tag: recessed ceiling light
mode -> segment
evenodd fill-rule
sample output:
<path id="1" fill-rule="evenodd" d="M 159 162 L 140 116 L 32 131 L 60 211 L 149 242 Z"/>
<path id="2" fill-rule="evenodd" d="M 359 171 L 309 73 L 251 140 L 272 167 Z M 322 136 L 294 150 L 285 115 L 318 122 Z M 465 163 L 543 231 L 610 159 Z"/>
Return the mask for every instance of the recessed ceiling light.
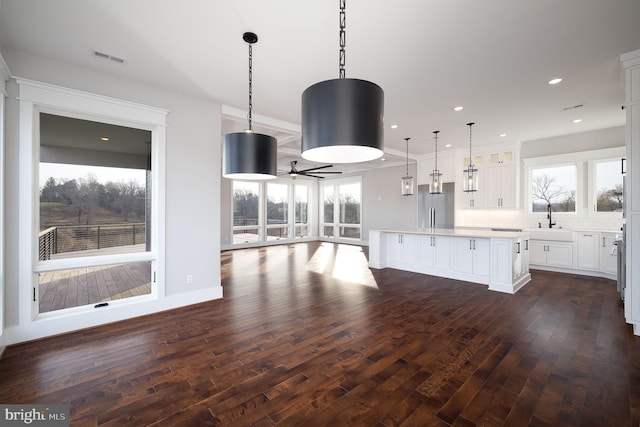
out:
<path id="1" fill-rule="evenodd" d="M 101 137 L 100 136 L 100 140 L 106 142 L 110 140 L 110 138 L 105 136 Z"/>
<path id="2" fill-rule="evenodd" d="M 446 149 L 447 148 L 449 148 L 453 145 L 451 144 L 445 144 Z"/>
<path id="3" fill-rule="evenodd" d="M 505 137 L 508 135 L 506 133 L 503 133 L 499 134 L 499 137 Z"/>
<path id="4" fill-rule="evenodd" d="M 464 107 L 462 106 L 457 106 L 452 109 L 455 111 L 459 111 L 463 110 Z"/>
<path id="5" fill-rule="evenodd" d="M 549 86 L 550 85 L 555 85 L 561 82 L 562 82 L 563 79 L 561 78 L 554 78 L 548 81 Z"/>
<path id="6" fill-rule="evenodd" d="M 397 129 L 398 127 L 398 125 L 396 124 L 394 124 L 389 127 L 392 129 Z"/>
<path id="7" fill-rule="evenodd" d="M 582 122 L 582 119 L 575 119 L 570 122 L 574 123 L 578 123 Z"/>
<path id="8" fill-rule="evenodd" d="M 386 158 L 383 157 L 379 160 L 383 161 L 386 161 Z"/>

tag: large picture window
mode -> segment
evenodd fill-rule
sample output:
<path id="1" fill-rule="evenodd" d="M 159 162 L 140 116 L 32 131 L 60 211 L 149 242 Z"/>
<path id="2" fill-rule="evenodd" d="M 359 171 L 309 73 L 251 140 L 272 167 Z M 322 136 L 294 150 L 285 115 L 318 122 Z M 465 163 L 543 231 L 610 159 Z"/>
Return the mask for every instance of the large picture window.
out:
<path id="1" fill-rule="evenodd" d="M 623 205 L 623 186 L 620 159 L 613 159 L 593 162 L 594 170 L 595 209 L 596 212 L 621 212 Z"/>
<path id="2" fill-rule="evenodd" d="M 530 177 L 531 212 L 546 212 L 550 205 L 552 211 L 557 212 L 576 212 L 577 172 L 577 168 L 575 164 L 559 166 L 531 168 Z"/>
<path id="3" fill-rule="evenodd" d="M 113 256 L 132 253 L 151 252 L 152 242 L 150 230 L 152 199 L 151 142 L 152 136 L 150 131 L 44 113 L 40 113 L 39 158 L 38 179 L 39 203 L 38 261 L 40 265 L 38 275 L 38 312 L 41 313 L 116 300 L 151 293 L 152 265 L 150 261 L 139 262 L 140 268 L 132 268 L 133 264 L 113 264 L 108 268 L 82 265 L 72 269 L 58 269 L 59 260 L 77 261 L 91 257 Z M 89 275 L 86 271 L 95 269 L 97 273 Z"/>

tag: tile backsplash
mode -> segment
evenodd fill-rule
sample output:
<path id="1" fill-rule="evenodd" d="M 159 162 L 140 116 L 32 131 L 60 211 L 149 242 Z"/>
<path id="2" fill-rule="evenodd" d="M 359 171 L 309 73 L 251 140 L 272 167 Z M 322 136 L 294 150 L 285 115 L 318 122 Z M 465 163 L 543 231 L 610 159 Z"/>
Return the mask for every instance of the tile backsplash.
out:
<path id="1" fill-rule="evenodd" d="M 456 209 L 455 225 L 461 227 L 476 227 L 525 228 L 538 228 L 539 222 L 543 228 L 548 228 L 548 220 L 545 213 L 532 214 L 526 213 L 522 210 L 510 209 Z M 575 214 L 565 214 L 553 212 L 551 217 L 556 224 L 553 228 L 562 228 L 576 230 L 620 231 L 623 222 L 621 214 L 588 215 L 586 211 Z"/>

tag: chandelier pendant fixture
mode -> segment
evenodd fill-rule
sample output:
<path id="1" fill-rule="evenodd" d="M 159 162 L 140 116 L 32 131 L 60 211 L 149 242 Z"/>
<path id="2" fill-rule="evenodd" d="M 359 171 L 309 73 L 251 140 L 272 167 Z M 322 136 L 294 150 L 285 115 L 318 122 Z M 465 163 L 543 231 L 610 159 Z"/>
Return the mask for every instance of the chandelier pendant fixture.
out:
<path id="1" fill-rule="evenodd" d="M 433 171 L 430 175 L 429 194 L 442 194 L 442 184 L 441 180 L 442 174 L 438 169 L 438 144 L 437 146 L 438 140 L 438 135 L 439 131 L 433 131 L 434 135 L 435 143 L 435 166 Z"/>
<path id="2" fill-rule="evenodd" d="M 249 95 L 248 118 L 248 129 L 244 132 L 229 133 L 225 135 L 223 146 L 223 177 L 231 179 L 246 180 L 263 180 L 277 178 L 277 139 L 271 136 L 253 132 L 252 121 L 252 45 L 258 41 L 257 34 L 250 32 L 245 32 L 242 39 L 249 44 Z"/>
<path id="3" fill-rule="evenodd" d="M 368 81 L 345 77 L 345 54 L 346 0 L 340 0 L 340 23 L 339 78 L 317 83 L 307 88 L 302 94 L 301 129 L 301 154 L 304 159 L 317 162 L 330 163 L 353 163 L 373 160 L 383 156 L 383 126 L 384 92 L 378 85 Z"/>
<path id="4" fill-rule="evenodd" d="M 401 186 L 402 184 L 402 196 L 409 196 L 414 194 L 414 184 L 413 177 L 409 176 L 408 167 L 408 143 L 411 138 L 405 138 L 406 144 L 406 172 L 404 177 L 402 177 Z"/>
<path id="5" fill-rule="evenodd" d="M 478 171 L 473 163 L 472 150 L 471 148 L 472 144 L 472 127 L 475 123 L 471 122 L 466 124 L 469 126 L 469 163 L 468 167 L 464 169 L 463 191 L 469 193 L 478 191 L 478 176 L 477 171 Z"/>

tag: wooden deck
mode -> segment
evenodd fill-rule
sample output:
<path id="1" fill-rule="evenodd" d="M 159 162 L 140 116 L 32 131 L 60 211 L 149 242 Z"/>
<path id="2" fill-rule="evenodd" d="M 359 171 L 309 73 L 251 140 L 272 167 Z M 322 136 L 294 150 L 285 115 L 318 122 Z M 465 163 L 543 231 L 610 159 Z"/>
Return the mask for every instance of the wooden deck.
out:
<path id="1" fill-rule="evenodd" d="M 71 426 L 301 426 L 593 426 L 638 427 L 640 420 L 640 340 L 624 322 L 623 309 L 613 280 L 533 270 L 532 281 L 515 295 L 487 291 L 487 286 L 390 269 L 368 270 L 365 248 L 314 242 L 224 252 L 221 256 L 224 298 L 51 338 L 8 347 L 0 363 L 0 403 L 64 403 L 70 406 Z"/>
<path id="2" fill-rule="evenodd" d="M 94 304 L 151 293 L 151 272 L 150 261 L 142 262 L 71 269 L 41 273 L 39 279 L 39 312 L 42 313 L 90 304 Z"/>

